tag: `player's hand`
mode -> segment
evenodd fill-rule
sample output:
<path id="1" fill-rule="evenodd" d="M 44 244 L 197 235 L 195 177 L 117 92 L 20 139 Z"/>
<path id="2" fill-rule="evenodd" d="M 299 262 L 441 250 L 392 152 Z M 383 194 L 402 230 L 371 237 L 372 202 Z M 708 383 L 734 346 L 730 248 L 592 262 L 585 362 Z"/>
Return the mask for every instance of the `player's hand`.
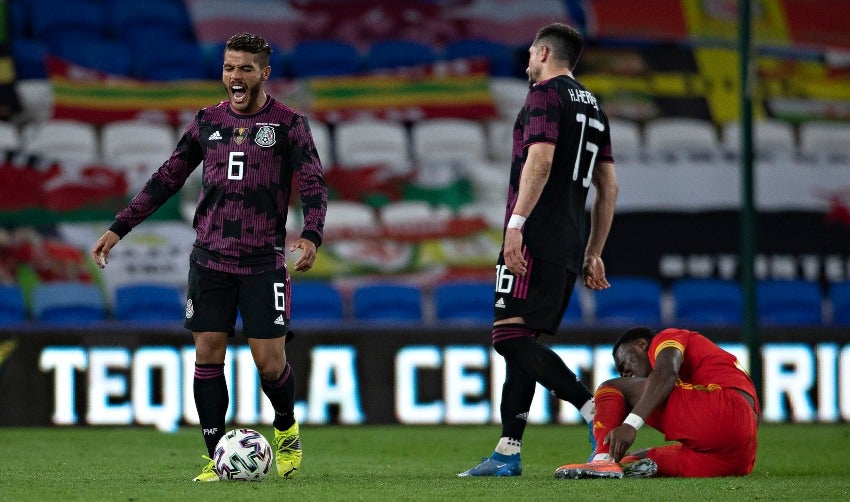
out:
<path id="1" fill-rule="evenodd" d="M 311 241 L 304 238 L 299 238 L 291 245 L 289 251 L 293 252 L 298 249 L 302 249 L 302 253 L 295 263 L 295 271 L 308 271 L 312 266 L 316 257 L 316 245 Z"/>
<path id="2" fill-rule="evenodd" d="M 604 439 L 603 444 L 609 445 L 609 452 L 615 462 L 619 462 L 624 456 L 635 440 L 637 432 L 635 428 L 630 425 L 622 424 L 608 432 Z"/>
<path id="3" fill-rule="evenodd" d="M 604 263 L 600 256 L 586 255 L 583 267 L 583 273 L 584 283 L 587 288 L 593 290 L 604 290 L 611 286 L 606 279 Z"/>
<path id="4" fill-rule="evenodd" d="M 511 273 L 517 276 L 524 276 L 527 271 L 527 262 L 522 253 L 523 241 L 523 236 L 521 230 L 513 228 L 507 228 L 505 234 L 504 247 L 503 254 L 506 265 Z"/>
<path id="5" fill-rule="evenodd" d="M 102 269 L 105 267 L 108 261 L 109 252 L 120 239 L 116 233 L 108 229 L 98 240 L 94 245 L 91 252 L 94 260 L 98 267 Z"/>

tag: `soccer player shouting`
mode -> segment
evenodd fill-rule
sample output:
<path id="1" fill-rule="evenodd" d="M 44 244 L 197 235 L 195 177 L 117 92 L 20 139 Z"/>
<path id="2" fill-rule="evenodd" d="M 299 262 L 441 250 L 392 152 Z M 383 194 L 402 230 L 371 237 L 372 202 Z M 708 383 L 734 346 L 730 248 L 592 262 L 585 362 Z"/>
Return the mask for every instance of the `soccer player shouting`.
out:
<path id="1" fill-rule="evenodd" d="M 550 348 L 537 340 L 541 333 L 554 335 L 560 324 L 579 273 L 583 274 L 585 286 L 596 291 L 609 287 L 601 255 L 612 222 L 617 191 L 608 121 L 595 96 L 576 80 L 572 73 L 582 48 L 582 38 L 574 28 L 555 22 L 539 30 L 529 50 L 528 74 L 530 89 L 516 120 L 513 133 L 513 151 L 506 212 L 503 249 L 498 258 L 492 338 L 494 348 L 506 361 L 506 378 L 502 390 L 501 412 L 502 434 L 494 452 L 475 467 L 458 475 L 463 476 L 516 476 L 521 474 L 521 444 L 528 414 L 537 382 L 547 388 L 557 397 L 574 405 L 588 422 L 592 422 L 594 406 L 591 392 Z M 589 237 L 586 243 L 585 204 L 591 183 L 596 188 L 596 196 L 592 207 Z"/>
<path id="2" fill-rule="evenodd" d="M 617 369 L 622 377 L 604 382 L 595 392 L 596 412 L 594 433 L 598 443 L 597 453 L 590 463 L 563 465 L 554 472 L 558 478 L 608 478 L 661 476 L 702 477 L 745 475 L 751 473 L 755 462 L 759 405 L 752 381 L 733 356 L 699 333 L 681 329 L 666 329 L 655 335 L 649 328 L 634 328 L 624 332 L 615 344 L 613 351 Z M 639 451 L 626 456 L 627 449 L 633 444 L 638 430 L 645 422 L 663 433 L 666 440 L 677 443 Z"/>
<path id="3" fill-rule="evenodd" d="M 234 334 L 237 311 L 241 312 L 245 335 L 261 380 L 261 387 L 275 409 L 273 442 L 279 475 L 291 478 L 301 465 L 302 452 L 298 424 L 294 416 L 294 373 L 285 356 L 285 343 L 290 337 L 290 281 L 284 249 L 287 213 L 294 177 L 304 211 L 304 226 L 299 238 L 290 246 L 290 252 L 301 250 L 294 269 L 303 272 L 312 268 L 321 241 L 327 202 L 327 190 L 307 119 L 265 93 L 265 85 L 270 73 L 270 45 L 260 36 L 242 33 L 228 39 L 223 56 L 222 79 L 230 100 L 200 110 L 186 129 L 171 157 L 159 168 L 93 247 L 92 256 L 102 269 L 107 263 L 110 249 L 133 228 L 144 220 L 180 189 L 193 170 L 202 162 L 202 186 L 193 223 L 197 233 L 190 259 L 185 327 L 192 331 L 195 344 L 194 396 L 209 462 L 194 481 L 217 481 L 212 459 L 217 442 L 223 435 L 229 398 L 223 370 L 228 338 Z"/>

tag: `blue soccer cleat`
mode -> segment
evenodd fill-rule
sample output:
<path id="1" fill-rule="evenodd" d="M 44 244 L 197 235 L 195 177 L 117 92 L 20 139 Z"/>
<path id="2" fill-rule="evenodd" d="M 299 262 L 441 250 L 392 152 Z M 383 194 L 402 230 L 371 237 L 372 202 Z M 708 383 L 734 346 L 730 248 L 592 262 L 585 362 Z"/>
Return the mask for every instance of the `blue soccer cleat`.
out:
<path id="1" fill-rule="evenodd" d="M 457 475 L 460 477 L 468 477 L 473 476 L 478 477 L 483 476 L 500 477 L 517 476 L 521 475 L 522 469 L 520 454 L 509 455 L 505 455 L 494 452 L 491 456 L 482 460 L 480 464 Z"/>

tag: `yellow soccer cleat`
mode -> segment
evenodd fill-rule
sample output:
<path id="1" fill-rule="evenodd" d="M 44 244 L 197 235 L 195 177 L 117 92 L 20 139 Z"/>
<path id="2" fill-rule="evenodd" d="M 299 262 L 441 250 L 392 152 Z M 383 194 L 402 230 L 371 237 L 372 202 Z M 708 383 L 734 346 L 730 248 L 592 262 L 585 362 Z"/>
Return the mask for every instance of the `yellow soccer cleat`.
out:
<path id="1" fill-rule="evenodd" d="M 295 476 L 301 465 L 302 459 L 302 450 L 299 432 L 299 426 L 296 421 L 287 431 L 280 431 L 274 428 L 274 437 L 272 444 L 276 453 L 276 462 L 279 475 L 285 478 L 291 478 Z"/>
<path id="2" fill-rule="evenodd" d="M 219 481 L 219 478 L 214 469 L 214 461 L 206 455 L 202 455 L 202 458 L 208 460 L 208 464 L 204 467 L 199 475 L 192 480 L 195 482 L 210 482 Z"/>

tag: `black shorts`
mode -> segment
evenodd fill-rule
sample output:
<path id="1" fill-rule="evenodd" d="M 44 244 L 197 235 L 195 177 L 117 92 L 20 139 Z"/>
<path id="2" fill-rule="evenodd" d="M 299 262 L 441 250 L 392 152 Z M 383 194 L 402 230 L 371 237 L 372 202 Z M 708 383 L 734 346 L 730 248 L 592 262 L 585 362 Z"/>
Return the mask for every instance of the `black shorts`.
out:
<path id="1" fill-rule="evenodd" d="M 565 266 L 527 257 L 528 261 L 527 273 L 521 277 L 514 276 L 506 267 L 503 256 L 500 252 L 497 267 L 494 314 L 494 319 L 498 321 L 514 317 L 522 317 L 527 328 L 552 335 L 557 332 L 571 296 L 577 277 L 575 273 L 569 272 Z"/>
<path id="2" fill-rule="evenodd" d="M 287 336 L 287 341 L 292 335 L 290 329 L 290 296 L 291 288 L 288 271 L 284 268 L 254 275 L 229 274 L 203 267 L 190 260 L 185 327 L 193 332 L 226 332 L 230 337 L 234 335 L 238 309 L 242 317 L 243 333 L 250 338 L 267 339 Z"/>

